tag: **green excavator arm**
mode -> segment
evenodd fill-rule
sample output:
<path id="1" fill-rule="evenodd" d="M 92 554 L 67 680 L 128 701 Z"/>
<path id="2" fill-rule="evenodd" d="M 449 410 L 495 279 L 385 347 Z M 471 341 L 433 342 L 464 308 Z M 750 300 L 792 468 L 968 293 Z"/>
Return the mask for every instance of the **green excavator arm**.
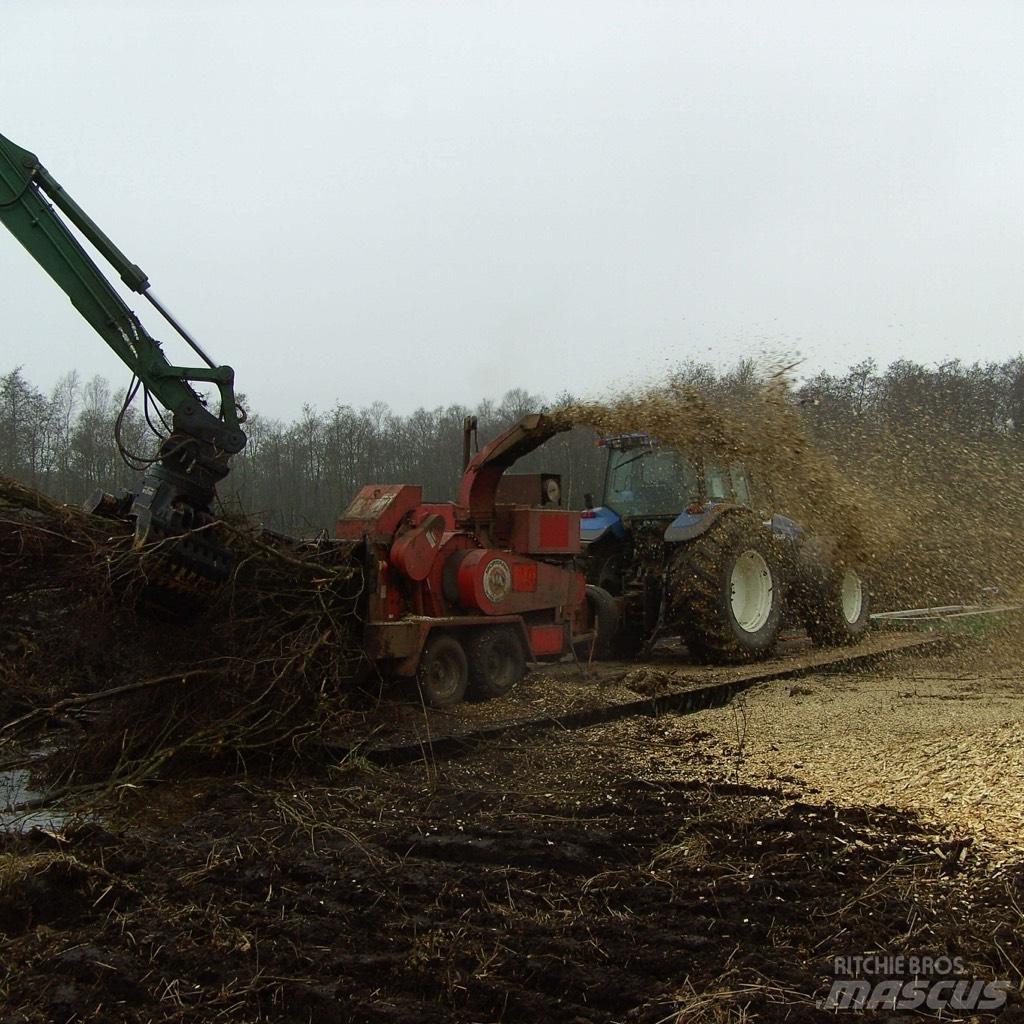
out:
<path id="1" fill-rule="evenodd" d="M 230 568 L 230 554 L 211 535 L 216 484 L 228 473 L 230 457 L 246 444 L 233 389 L 234 373 L 229 366 L 216 365 L 152 294 L 147 275 L 115 246 L 32 154 L 0 135 L 0 220 L 67 295 L 74 306 L 132 372 L 143 388 L 171 414 L 171 429 L 145 473 L 140 491 L 117 502 L 119 509 L 134 519 L 137 543 L 159 542 L 176 563 L 175 579 L 186 588 L 193 579 L 224 579 Z M 175 366 L 168 361 L 159 342 L 151 337 L 53 207 L 61 213 L 117 272 L 123 282 L 150 302 L 205 363 L 198 367 Z M 192 383 L 216 385 L 221 407 L 217 414 L 210 411 Z"/>

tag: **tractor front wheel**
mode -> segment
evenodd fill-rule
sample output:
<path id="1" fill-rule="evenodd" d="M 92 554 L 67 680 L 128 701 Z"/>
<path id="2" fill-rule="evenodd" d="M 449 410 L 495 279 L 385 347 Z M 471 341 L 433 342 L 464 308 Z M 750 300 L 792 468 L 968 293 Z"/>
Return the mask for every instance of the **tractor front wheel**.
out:
<path id="1" fill-rule="evenodd" d="M 523 645 L 515 630 L 509 627 L 496 626 L 481 629 L 472 635 L 465 646 L 468 664 L 470 695 L 479 701 L 505 696 L 525 675 L 526 666 Z"/>
<path id="2" fill-rule="evenodd" d="M 744 517 L 732 515 L 721 518 L 702 535 L 680 546 L 670 565 L 670 614 L 695 659 L 703 662 L 720 663 L 750 660 L 768 656 L 775 646 L 781 625 L 782 589 L 779 568 L 772 541 L 758 525 Z"/>
<path id="3" fill-rule="evenodd" d="M 819 646 L 850 644 L 858 641 L 870 630 L 870 592 L 865 578 L 856 566 L 839 564 L 820 571 L 806 586 L 808 592 L 803 603 L 803 619 L 809 636 Z"/>
<path id="4" fill-rule="evenodd" d="M 426 703 L 435 708 L 449 707 L 463 701 L 468 685 L 468 663 L 466 654 L 458 640 L 449 635 L 441 634 L 430 639 L 422 656 L 417 674 L 417 680 L 421 695 Z"/>

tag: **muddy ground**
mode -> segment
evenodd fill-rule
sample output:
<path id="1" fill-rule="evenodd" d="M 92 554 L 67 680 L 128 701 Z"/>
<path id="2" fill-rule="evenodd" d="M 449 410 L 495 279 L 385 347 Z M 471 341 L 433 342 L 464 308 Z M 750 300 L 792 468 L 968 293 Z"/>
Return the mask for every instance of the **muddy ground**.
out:
<path id="1" fill-rule="evenodd" d="M 120 792 L 103 821 L 6 837 L 0 847 L 0 1021 L 565 1022 L 667 1022 L 835 1019 L 816 1004 L 830 989 L 833 956 L 887 952 L 961 956 L 970 975 L 1013 983 L 1002 1020 L 1024 1019 L 1019 989 L 1024 951 L 1024 827 L 1020 813 L 1022 689 L 1012 670 L 946 654 L 895 660 L 867 671 L 823 674 L 763 685 L 723 708 L 683 717 L 642 718 L 524 741 L 495 741 L 463 757 L 381 769 L 358 759 L 278 780 L 184 778 Z"/>

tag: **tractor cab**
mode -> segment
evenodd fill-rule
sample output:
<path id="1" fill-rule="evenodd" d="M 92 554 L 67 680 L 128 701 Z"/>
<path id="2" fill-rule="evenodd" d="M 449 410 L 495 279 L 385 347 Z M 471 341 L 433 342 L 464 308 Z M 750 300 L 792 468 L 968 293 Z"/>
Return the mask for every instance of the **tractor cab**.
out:
<path id="1" fill-rule="evenodd" d="M 727 504 L 751 507 L 751 488 L 747 471 L 738 464 L 727 465 L 711 460 L 691 456 L 659 444 L 657 439 L 645 434 L 630 434 L 603 438 L 598 443 L 608 451 L 602 503 L 585 511 L 581 520 L 581 540 L 588 545 L 609 533 L 620 535 L 625 523 L 638 520 L 651 521 L 662 520 L 667 527 L 684 516 L 688 527 L 718 505 Z"/>
<path id="2" fill-rule="evenodd" d="M 675 451 L 648 443 L 641 446 L 611 448 L 605 478 L 603 505 L 612 509 L 623 518 L 674 518 L 680 510 L 700 499 L 701 487 L 697 469 L 692 460 Z"/>

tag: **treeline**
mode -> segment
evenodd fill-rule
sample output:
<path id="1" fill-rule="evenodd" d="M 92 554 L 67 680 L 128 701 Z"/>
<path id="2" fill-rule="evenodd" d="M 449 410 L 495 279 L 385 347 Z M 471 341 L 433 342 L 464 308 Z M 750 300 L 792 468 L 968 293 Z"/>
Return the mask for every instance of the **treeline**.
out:
<path id="1" fill-rule="evenodd" d="M 822 373 L 802 385 L 796 393 L 818 435 L 841 447 L 847 443 L 841 431 L 853 429 L 855 435 L 874 432 L 883 427 L 898 432 L 905 430 L 924 436 L 935 430 L 945 436 L 954 435 L 967 440 L 988 440 L 1024 433 L 1024 356 L 1001 362 L 966 364 L 957 359 L 931 368 L 906 360 L 896 360 L 882 373 L 872 359 L 858 364 L 841 376 Z"/>
<path id="2" fill-rule="evenodd" d="M 382 401 L 360 409 L 340 404 L 325 412 L 306 406 L 298 418 L 288 423 L 250 410 L 245 426 L 249 441 L 243 453 L 233 459 L 231 473 L 220 489 L 220 499 L 227 507 L 244 511 L 271 528 L 304 536 L 330 526 L 358 489 L 366 483 L 420 483 L 427 501 L 453 499 L 461 471 L 463 423 L 467 416 L 476 415 L 481 445 L 526 414 L 541 409 L 546 400 L 521 389 L 511 389 L 499 401 L 485 400 L 474 407 L 452 405 L 400 415 Z M 83 383 L 74 372 L 61 378 L 49 394 L 35 388 L 16 367 L 0 379 L 0 475 L 12 476 L 62 501 L 79 502 L 95 490 L 135 489 L 141 477 L 124 463 L 115 443 L 115 424 L 122 411 L 123 400 L 101 376 Z M 600 475 L 601 456 L 590 430 L 574 430 L 557 438 L 516 468 L 562 472 L 566 501 L 578 505 Z M 122 416 L 120 435 L 126 450 L 151 455 L 156 444 L 137 403 Z"/>
<path id="3" fill-rule="evenodd" d="M 329 526 L 361 484 L 375 482 L 421 483 L 428 500 L 452 498 L 460 472 L 462 424 L 466 415 L 477 415 L 483 442 L 525 414 L 548 405 L 544 397 L 514 388 L 497 401 L 486 400 L 473 407 L 452 405 L 400 415 L 382 401 L 361 409 L 340 404 L 325 412 L 308 406 L 290 423 L 251 412 L 246 427 L 250 441 L 221 490 L 224 503 L 247 511 L 272 528 L 299 534 Z M 882 371 L 870 360 L 839 374 L 821 373 L 791 391 L 820 447 L 863 472 L 870 468 L 881 479 L 925 471 L 934 491 L 936 472 L 948 472 L 950 487 L 996 488 L 1001 481 L 969 475 L 979 451 L 1016 450 L 1024 429 L 1024 357 L 998 363 L 948 362 L 931 368 L 901 359 Z M 33 386 L 16 367 L 0 378 L 0 474 L 9 475 L 62 500 L 76 503 L 96 488 L 134 487 L 139 477 L 123 463 L 114 442 L 114 427 L 124 398 L 100 377 L 83 382 L 75 373 L 63 376 L 48 394 Z M 561 471 L 566 500 L 579 508 L 585 492 L 600 490 L 602 457 L 590 430 L 580 429 L 558 437 L 519 468 Z M 711 396 L 724 391 L 735 395 L 759 386 L 762 377 L 756 364 L 746 361 L 722 374 L 698 363 L 684 366 L 681 375 Z M 121 436 L 126 449 L 152 453 L 153 443 L 142 411 L 133 407 L 122 417 Z M 1002 489 L 1018 490 L 1018 480 L 1003 480 Z M 572 399 L 562 394 L 556 404 Z"/>
<path id="4" fill-rule="evenodd" d="M 453 500 L 461 474 L 464 420 L 471 415 L 477 417 L 480 446 L 527 414 L 539 411 L 547 404 L 543 398 L 515 388 L 498 401 L 484 400 L 474 407 L 451 405 L 399 415 L 381 401 L 361 409 L 339 404 L 325 413 L 307 406 L 291 424 L 253 414 L 245 425 L 250 443 L 235 461 L 224 494 L 270 527 L 301 535 L 331 525 L 360 487 L 369 483 L 406 483 L 422 485 L 425 500 Z M 516 471 L 544 470 L 562 473 L 564 498 L 570 505 L 581 506 L 585 492 L 600 478 L 601 457 L 592 432 L 582 428 L 558 436 L 533 455 L 517 463 Z"/>

